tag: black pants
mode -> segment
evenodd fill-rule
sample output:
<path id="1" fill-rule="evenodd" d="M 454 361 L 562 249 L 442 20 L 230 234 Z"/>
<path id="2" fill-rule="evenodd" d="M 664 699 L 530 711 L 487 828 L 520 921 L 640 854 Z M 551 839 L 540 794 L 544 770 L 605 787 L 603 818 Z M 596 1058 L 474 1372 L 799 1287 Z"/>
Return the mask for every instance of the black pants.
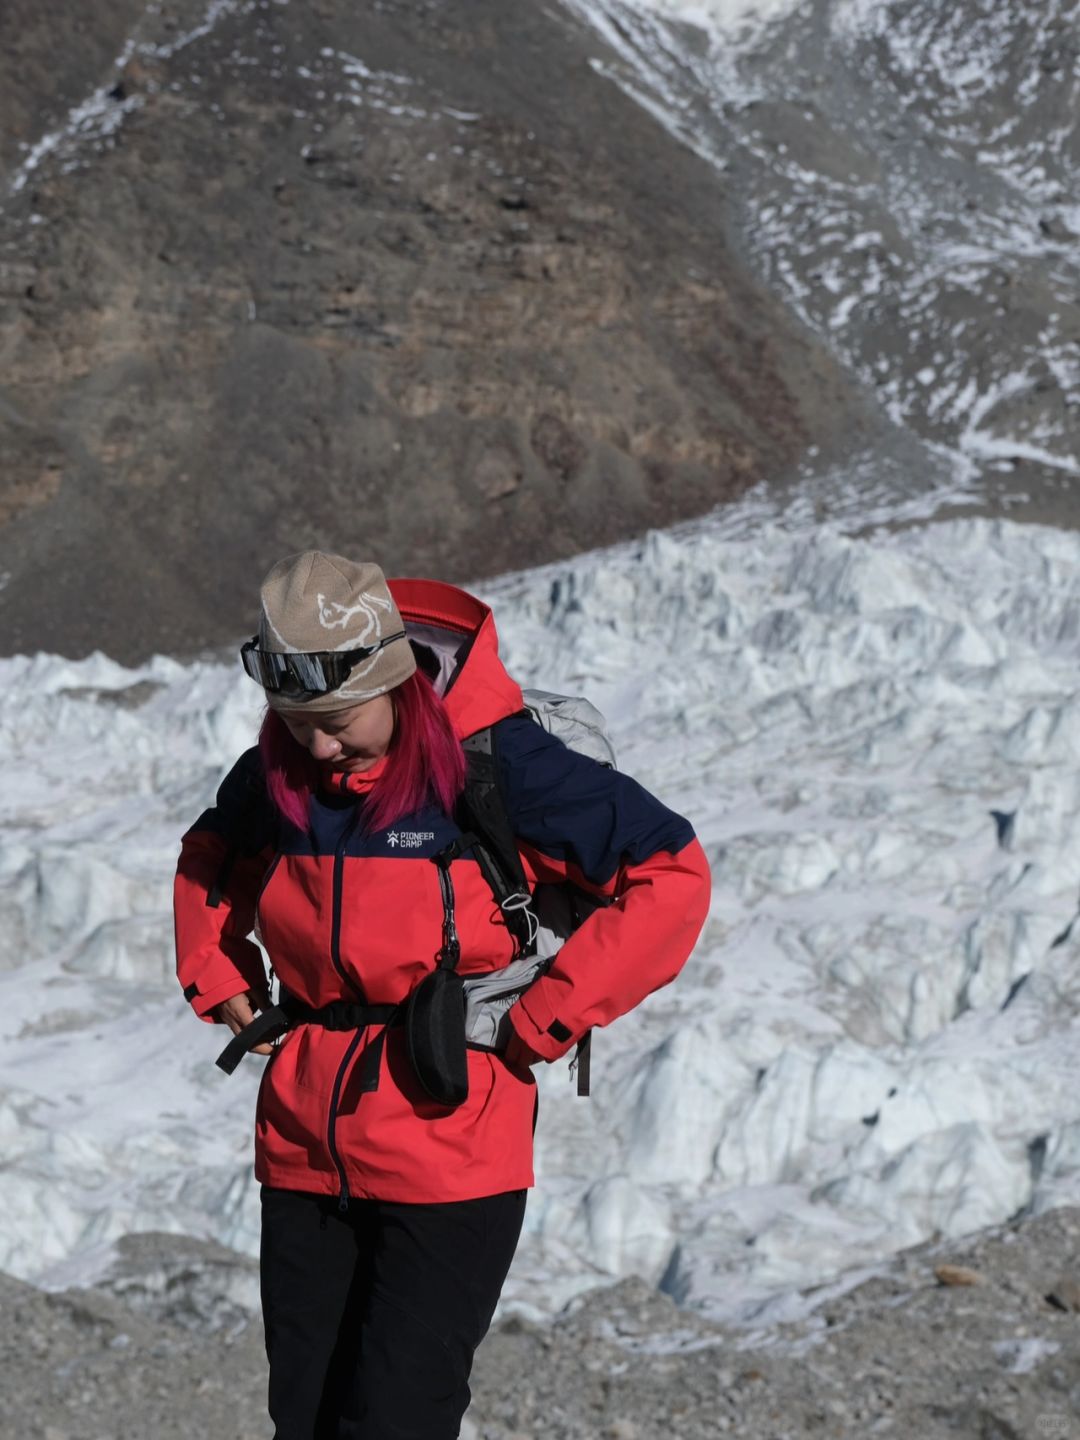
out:
<path id="1" fill-rule="evenodd" d="M 518 1241 L 525 1211 L 525 1189 L 453 1203 L 409 1204 L 353 1199 L 342 1213 L 336 1197 L 263 1187 L 262 1192 L 261 1284 L 267 1355 L 270 1367 L 269 1408 L 277 1440 L 455 1440 L 470 1399 L 469 1378 L 474 1351 L 486 1333 Z"/>

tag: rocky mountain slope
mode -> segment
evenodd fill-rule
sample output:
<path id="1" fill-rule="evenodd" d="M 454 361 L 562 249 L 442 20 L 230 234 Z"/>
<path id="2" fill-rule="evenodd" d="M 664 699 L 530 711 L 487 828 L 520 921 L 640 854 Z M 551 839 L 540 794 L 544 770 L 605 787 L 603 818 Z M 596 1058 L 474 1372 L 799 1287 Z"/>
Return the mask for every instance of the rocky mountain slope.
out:
<path id="1" fill-rule="evenodd" d="M 565 0 L 618 56 L 608 73 L 718 168 L 732 197 L 740 249 L 754 272 L 815 332 L 899 427 L 926 446 L 925 464 L 944 461 L 971 502 L 1060 525 L 1080 522 L 1080 311 L 1078 307 L 1080 140 L 1080 7 L 1075 0 L 1039 0 L 1018 7 L 971 1 L 942 7 L 936 0 Z M 907 464 L 906 484 L 918 484 L 919 464 Z"/>
<path id="2" fill-rule="evenodd" d="M 487 0 L 395 0 L 365 8 L 334 0 L 212 0 L 30 7 L 19 0 L 0 19 L 0 162 L 0 453 L 0 654 L 45 648 L 75 656 L 97 647 L 128 661 L 157 649 L 182 654 L 236 638 L 249 621 L 256 581 L 278 555 L 310 545 L 378 555 L 388 570 L 462 580 L 576 552 L 710 507 L 765 477 L 779 479 L 810 449 L 840 455 L 877 423 L 832 357 L 754 278 L 726 241 L 730 201 L 717 174 L 589 65 L 598 42 L 568 11 Z"/>

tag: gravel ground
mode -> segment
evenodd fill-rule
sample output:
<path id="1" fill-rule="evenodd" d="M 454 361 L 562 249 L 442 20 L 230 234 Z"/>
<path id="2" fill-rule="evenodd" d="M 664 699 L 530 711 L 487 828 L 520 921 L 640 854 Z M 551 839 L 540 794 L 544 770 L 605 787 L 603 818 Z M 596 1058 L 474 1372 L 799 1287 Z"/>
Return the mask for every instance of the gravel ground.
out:
<path id="1" fill-rule="evenodd" d="M 923 1245 L 900 1254 L 875 1278 L 838 1296 L 827 1287 L 805 1319 L 755 1332 L 731 1330 L 687 1312 L 634 1277 L 580 1298 L 548 1326 L 511 1317 L 493 1330 L 476 1358 L 473 1401 L 461 1440 L 650 1440 L 658 1435 L 700 1440 L 720 1434 L 757 1440 L 918 1435 L 994 1440 L 1080 1436 L 1080 1209 L 1063 1208 L 959 1240 Z M 211 1436 L 256 1440 L 271 1434 L 264 1412 L 265 1378 L 254 1263 L 218 1247 L 168 1235 L 130 1236 L 108 1278 L 95 1289 L 48 1294 L 9 1278 L 0 1279 L 0 1436 L 8 1440 L 174 1440 Z"/>

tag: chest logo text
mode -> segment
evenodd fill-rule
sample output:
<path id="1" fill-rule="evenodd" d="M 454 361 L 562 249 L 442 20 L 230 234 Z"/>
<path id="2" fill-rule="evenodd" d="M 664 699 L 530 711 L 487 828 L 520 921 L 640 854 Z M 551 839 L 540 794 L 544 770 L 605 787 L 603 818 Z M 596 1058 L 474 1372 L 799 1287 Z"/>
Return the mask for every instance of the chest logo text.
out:
<path id="1" fill-rule="evenodd" d="M 389 831 L 387 835 L 387 844 L 393 848 L 419 848 L 426 842 L 435 840 L 434 832 L 427 832 Z"/>

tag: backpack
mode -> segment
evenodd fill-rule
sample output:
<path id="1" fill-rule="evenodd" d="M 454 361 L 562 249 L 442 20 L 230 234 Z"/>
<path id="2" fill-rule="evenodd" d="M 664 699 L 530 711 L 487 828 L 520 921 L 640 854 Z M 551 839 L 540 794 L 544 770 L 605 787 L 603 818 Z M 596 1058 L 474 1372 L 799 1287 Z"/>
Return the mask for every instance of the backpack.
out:
<path id="1" fill-rule="evenodd" d="M 522 992 L 548 968 L 564 941 L 598 908 L 612 903 L 568 883 L 539 885 L 530 893 L 499 780 L 497 723 L 471 735 L 463 743 L 467 761 L 466 783 L 457 818 L 463 831 L 472 831 L 473 851 L 518 947 L 513 961 L 497 971 L 463 979 L 466 1042 L 473 1048 L 503 1050 L 511 1030 L 507 1013 Z M 277 817 L 262 780 L 257 750 L 252 750 L 250 763 L 233 776 L 231 841 L 205 903 L 218 907 L 238 854 L 254 855 L 273 841 Z M 523 691 L 526 714 L 570 748 L 614 769 L 616 761 L 603 714 L 585 699 L 532 689 Z M 219 1065 L 230 1074 L 244 1051 L 263 1037 L 269 1011 L 227 1048 L 231 1063 Z M 591 1029 L 578 1041 L 570 1073 L 577 1072 L 577 1094 L 588 1095 Z M 240 1047 L 235 1041 L 246 1036 L 248 1044 Z"/>
<path id="2" fill-rule="evenodd" d="M 609 903 L 569 883 L 537 885 L 530 895 L 498 780 L 497 725 L 475 733 L 463 742 L 468 764 L 466 787 L 461 803 L 464 817 L 482 841 L 473 850 L 518 945 L 518 955 L 500 971 L 464 979 L 466 1040 L 471 1046 L 499 1050 L 505 1047 L 510 1028 L 508 1012 L 522 992 L 548 968 L 564 941 L 598 908 Z M 602 713 L 586 700 L 539 690 L 524 690 L 525 708 L 533 720 L 574 750 L 615 769 L 615 754 Z M 577 1072 L 577 1094 L 588 1095 L 591 1029 L 578 1041 L 570 1073 Z"/>

